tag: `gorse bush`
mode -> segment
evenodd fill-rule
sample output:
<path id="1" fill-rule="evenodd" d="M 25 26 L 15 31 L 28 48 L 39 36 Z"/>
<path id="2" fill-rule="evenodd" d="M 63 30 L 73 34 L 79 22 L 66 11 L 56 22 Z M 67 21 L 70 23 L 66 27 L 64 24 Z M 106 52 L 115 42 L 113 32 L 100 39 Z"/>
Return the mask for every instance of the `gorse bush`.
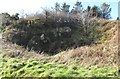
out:
<path id="1" fill-rule="evenodd" d="M 13 24 L 12 23 L 9 27 L 5 27 L 9 29 L 8 30 L 4 32 L 4 38 L 8 41 L 10 41 L 19 45 L 21 45 L 29 50 L 34 50 L 40 52 L 38 53 L 45 52 L 49 54 L 54 54 L 67 49 L 70 48 L 75 48 L 79 46 L 88 45 L 95 42 L 94 38 L 98 38 L 95 35 L 96 31 L 97 21 L 96 23 L 94 19 L 90 19 L 89 17 L 89 21 L 86 19 L 83 20 L 81 17 L 82 16 L 77 17 L 75 16 L 71 16 L 67 17 L 67 16 L 61 13 L 59 14 L 54 14 L 52 13 L 48 15 L 42 15 L 42 14 L 36 16 L 40 16 L 36 18 L 35 17 L 34 15 L 31 20 L 30 18 L 26 17 L 25 19 L 15 20 Z M 47 18 L 45 17 L 47 16 Z"/>
<path id="2" fill-rule="evenodd" d="M 19 18 L 17 13 L 11 17 L 8 13 L 10 20 L 7 22 L 11 22 L 8 24 L 4 23 L 4 38 L 8 41 L 15 43 L 24 47 L 30 51 L 31 50 L 37 51 L 38 53 L 45 52 L 49 54 L 55 54 L 61 51 L 66 50 L 71 48 L 75 48 L 79 46 L 89 45 L 93 43 L 97 43 L 96 40 L 98 40 L 102 35 L 97 26 L 99 26 L 100 25 L 94 17 L 99 16 L 99 12 L 102 12 L 99 7 L 95 6 L 91 8 L 89 5 L 88 8 L 83 11 L 82 5 L 81 2 L 77 2 L 71 12 L 69 11 L 70 5 L 69 5 L 65 3 L 60 8 L 60 4 L 56 3 L 55 6 L 56 7 L 51 10 L 46 8 L 44 9 L 43 7 L 43 13 L 39 14 L 31 15 L 26 16 L 26 18 Z M 105 3 L 104 2 L 103 8 L 109 12 L 103 14 L 106 14 L 104 15 L 111 13 L 106 8 L 110 6 Z M 78 8 L 80 7 L 81 9 L 79 10 Z M 102 13 L 101 16 L 103 16 Z"/>

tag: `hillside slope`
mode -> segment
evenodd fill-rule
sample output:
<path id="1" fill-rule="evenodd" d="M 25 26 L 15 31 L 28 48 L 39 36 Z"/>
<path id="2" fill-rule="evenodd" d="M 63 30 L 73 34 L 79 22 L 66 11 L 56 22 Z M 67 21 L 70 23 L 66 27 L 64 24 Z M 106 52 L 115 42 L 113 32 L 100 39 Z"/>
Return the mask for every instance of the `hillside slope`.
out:
<path id="1" fill-rule="evenodd" d="M 101 24 L 98 29 L 99 30 L 101 31 L 102 35 L 102 37 L 97 41 L 95 42 L 98 44 L 94 44 L 86 46 L 79 47 L 75 49 L 71 49 L 67 51 L 63 51 L 63 52 L 59 54 L 54 56 L 53 60 L 50 61 L 61 62 L 62 62 L 66 64 L 75 64 L 76 61 L 76 64 L 81 63 L 79 64 L 90 66 L 94 65 L 101 66 L 118 66 L 118 44 L 119 46 L 118 39 L 118 21 L 114 21 L 102 20 L 98 20 Z"/>
<path id="2" fill-rule="evenodd" d="M 34 58 L 38 60 L 42 60 L 48 62 L 54 62 L 61 63 L 69 65 L 74 64 L 80 64 L 89 66 L 93 65 L 102 66 L 117 66 L 118 64 L 117 60 L 118 56 L 118 21 L 112 21 L 101 19 L 97 19 L 98 23 L 100 23 L 100 24 L 97 29 L 98 29 L 99 34 L 102 36 L 100 39 L 96 40 L 96 43 L 89 45 L 78 47 L 74 49 L 72 49 L 72 48 L 65 51 L 63 51 L 55 55 L 51 56 L 50 56 L 43 54 L 38 54 L 27 52 L 24 48 L 19 46 L 15 44 L 9 44 L 9 42 L 6 42 L 2 49 L 4 51 L 3 56 L 22 57 L 29 58 Z"/>
<path id="3" fill-rule="evenodd" d="M 39 54 L 34 51 L 29 51 L 29 52 L 22 46 L 16 45 L 18 44 L 13 44 L 9 42 L 4 41 L 4 38 L 2 39 L 0 38 L 0 61 L 0 72 L 0 77 L 4 77 L 4 76 L 8 77 L 13 76 L 13 77 L 18 76 L 16 77 L 22 76 L 20 77 L 24 76 L 29 77 L 27 76 L 51 77 L 75 77 L 73 76 L 80 77 L 106 77 L 117 76 L 118 74 L 118 45 L 120 44 L 118 38 L 118 29 L 120 28 L 118 25 L 118 21 L 113 21 L 101 19 L 97 19 L 97 20 L 99 24 L 98 26 L 96 35 L 100 35 L 101 37 L 98 39 L 92 44 L 79 47 L 75 48 L 72 48 L 62 51 L 55 55 L 49 56 L 48 54 L 44 53 Z M 4 34 L 2 36 L 4 37 Z"/>

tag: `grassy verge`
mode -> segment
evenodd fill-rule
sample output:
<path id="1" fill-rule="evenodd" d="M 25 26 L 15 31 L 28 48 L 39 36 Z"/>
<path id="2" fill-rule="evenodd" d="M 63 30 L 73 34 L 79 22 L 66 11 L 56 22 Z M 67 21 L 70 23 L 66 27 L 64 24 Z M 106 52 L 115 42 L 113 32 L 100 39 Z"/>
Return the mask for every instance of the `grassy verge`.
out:
<path id="1" fill-rule="evenodd" d="M 42 77 L 50 77 L 48 76 L 55 77 L 112 77 L 117 76 L 118 72 L 117 74 L 117 68 L 113 67 L 99 67 L 99 68 L 94 66 L 88 67 L 77 65 L 77 66 L 75 65 L 67 66 L 63 64 L 48 63 L 44 62 L 36 61 L 37 60 L 26 59 L 10 58 L 4 58 L 0 57 L 0 77 L 39 77 L 37 76 Z"/>

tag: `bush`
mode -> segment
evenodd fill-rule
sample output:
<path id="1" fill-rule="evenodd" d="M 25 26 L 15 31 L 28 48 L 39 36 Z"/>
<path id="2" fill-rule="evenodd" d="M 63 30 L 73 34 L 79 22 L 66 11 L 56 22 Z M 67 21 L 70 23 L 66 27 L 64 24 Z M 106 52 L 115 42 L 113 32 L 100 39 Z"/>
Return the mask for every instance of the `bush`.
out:
<path id="1" fill-rule="evenodd" d="M 36 19 L 34 17 L 31 21 L 31 19 L 21 19 L 17 21 L 18 22 L 11 25 L 9 30 L 8 30 L 4 33 L 4 37 L 5 37 L 7 41 L 11 41 L 12 42 L 23 46 L 29 50 L 34 50 L 40 52 L 38 53 L 45 52 L 49 54 L 54 54 L 67 49 L 70 48 L 74 48 L 79 46 L 86 45 L 90 44 L 96 40 L 93 39 L 98 37 L 95 37 L 96 29 L 96 25 L 94 24 L 98 23 L 90 19 L 89 20 L 91 21 L 87 22 L 87 20 L 85 24 L 84 24 L 82 19 L 78 18 L 74 18 L 73 16 L 67 17 L 63 15 L 57 14 L 53 16 L 51 13 L 47 18 L 47 21 L 44 15 L 44 17 L 40 16 L 42 15 L 38 16 L 41 17 Z M 87 26 L 89 23 L 89 27 Z"/>

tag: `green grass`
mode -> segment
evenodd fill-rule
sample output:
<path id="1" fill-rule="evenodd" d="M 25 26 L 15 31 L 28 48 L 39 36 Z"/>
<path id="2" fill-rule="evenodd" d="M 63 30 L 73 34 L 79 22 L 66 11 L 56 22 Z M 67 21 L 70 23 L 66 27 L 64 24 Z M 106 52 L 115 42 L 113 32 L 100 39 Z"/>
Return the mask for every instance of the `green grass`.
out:
<path id="1" fill-rule="evenodd" d="M 74 66 L 76 65 L 71 66 L 67 66 L 63 64 L 47 63 L 46 63 L 39 61 L 27 59 L 10 58 L 4 58 L 0 57 L 0 77 L 32 77 L 30 76 L 35 77 L 50 77 L 48 76 L 55 77 L 108 77 L 108 76 L 110 77 L 117 76 L 117 68 L 113 67 L 104 67 L 98 68 L 94 66 L 92 67 L 78 66 L 80 65 Z"/>

